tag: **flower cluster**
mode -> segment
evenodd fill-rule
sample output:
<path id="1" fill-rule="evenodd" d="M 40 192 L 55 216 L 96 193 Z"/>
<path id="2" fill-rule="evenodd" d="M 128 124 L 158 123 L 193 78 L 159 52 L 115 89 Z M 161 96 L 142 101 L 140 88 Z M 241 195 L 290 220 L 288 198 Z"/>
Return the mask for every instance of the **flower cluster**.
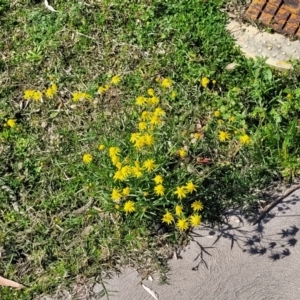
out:
<path id="1" fill-rule="evenodd" d="M 42 92 L 40 91 L 31 89 L 27 90 L 24 91 L 24 95 L 23 96 L 25 100 L 41 101 L 43 97 L 43 94 L 46 98 L 50 99 L 54 97 L 57 93 L 57 85 L 54 83 L 52 83 L 50 87 L 46 90 Z"/>

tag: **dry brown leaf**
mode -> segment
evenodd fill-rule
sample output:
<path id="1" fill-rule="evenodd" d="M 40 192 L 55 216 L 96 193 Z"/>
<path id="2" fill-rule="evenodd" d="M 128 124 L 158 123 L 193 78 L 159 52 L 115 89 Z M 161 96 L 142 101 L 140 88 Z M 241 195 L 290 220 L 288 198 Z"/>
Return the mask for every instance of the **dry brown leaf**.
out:
<path id="1" fill-rule="evenodd" d="M 11 280 L 5 278 L 0 276 L 0 286 L 5 286 L 12 287 L 17 289 L 21 289 L 25 287 L 23 285 Z"/>
<path id="2" fill-rule="evenodd" d="M 211 159 L 209 158 L 205 158 L 197 157 L 196 162 L 198 164 L 206 164 L 211 163 Z"/>

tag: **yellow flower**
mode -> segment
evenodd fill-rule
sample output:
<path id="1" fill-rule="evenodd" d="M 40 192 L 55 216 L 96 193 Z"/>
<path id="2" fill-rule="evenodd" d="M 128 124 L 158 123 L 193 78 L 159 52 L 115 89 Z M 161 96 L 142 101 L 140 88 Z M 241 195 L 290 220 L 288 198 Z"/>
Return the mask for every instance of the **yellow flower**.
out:
<path id="1" fill-rule="evenodd" d="M 130 142 L 134 143 L 140 138 L 141 134 L 139 133 L 132 133 L 131 135 Z"/>
<path id="2" fill-rule="evenodd" d="M 154 105 L 154 106 L 158 104 L 159 102 L 159 98 L 155 96 L 154 96 L 150 98 L 148 98 L 147 103 L 150 105 Z"/>
<path id="3" fill-rule="evenodd" d="M 165 112 L 162 108 L 158 107 L 157 107 L 154 111 L 153 115 L 156 116 L 165 116 Z"/>
<path id="4" fill-rule="evenodd" d="M 148 89 L 147 93 L 148 91 L 148 95 L 153 96 L 154 96 L 155 93 L 153 89 L 151 88 L 149 89 Z"/>
<path id="5" fill-rule="evenodd" d="M 140 149 L 144 147 L 145 145 L 145 141 L 144 136 L 139 136 L 135 142 L 134 147 L 137 147 L 135 148 Z"/>
<path id="6" fill-rule="evenodd" d="M 291 98 L 291 94 L 287 94 L 286 98 L 287 96 L 287 98 Z"/>
<path id="7" fill-rule="evenodd" d="M 143 111 L 141 117 L 142 120 L 145 121 L 150 120 L 152 116 L 152 113 L 148 111 Z"/>
<path id="8" fill-rule="evenodd" d="M 250 137 L 246 134 L 245 134 L 241 136 L 240 137 L 239 139 L 242 144 L 249 144 L 250 142 Z"/>
<path id="9" fill-rule="evenodd" d="M 147 159 L 143 164 L 143 166 L 146 170 L 150 172 L 150 171 L 154 170 L 156 166 L 155 163 L 154 159 Z"/>
<path id="10" fill-rule="evenodd" d="M 126 201 L 124 205 L 124 208 L 123 208 L 126 213 L 130 213 L 135 211 L 136 210 L 135 208 L 135 204 L 134 202 L 129 200 L 130 201 Z"/>
<path id="11" fill-rule="evenodd" d="M 111 83 L 115 85 L 117 85 L 121 80 L 120 76 L 118 75 L 116 75 L 111 78 Z"/>
<path id="12" fill-rule="evenodd" d="M 110 147 L 109 150 L 109 155 L 110 157 L 114 156 L 118 156 L 120 153 L 120 148 L 118 147 Z"/>
<path id="13" fill-rule="evenodd" d="M 139 106 L 141 106 L 145 104 L 146 104 L 147 100 L 148 99 L 142 96 L 140 96 L 136 98 L 136 100 L 135 104 Z"/>
<path id="14" fill-rule="evenodd" d="M 123 189 L 122 193 L 124 196 L 128 196 L 130 193 L 130 189 L 131 188 L 127 187 Z"/>
<path id="15" fill-rule="evenodd" d="M 91 95 L 87 94 L 89 93 L 79 92 L 74 92 L 73 95 L 73 101 L 75 102 L 81 100 L 87 100 L 91 99 Z"/>
<path id="16" fill-rule="evenodd" d="M 42 97 L 42 93 L 39 91 L 34 91 L 33 96 L 32 94 L 32 99 L 36 101 L 40 101 Z"/>
<path id="17" fill-rule="evenodd" d="M 194 133 L 193 137 L 196 139 L 198 139 L 202 136 L 198 133 Z"/>
<path id="18" fill-rule="evenodd" d="M 176 215 L 179 216 L 182 214 L 183 210 L 183 206 L 181 205 L 176 205 L 175 210 Z"/>
<path id="19" fill-rule="evenodd" d="M 172 99 L 175 99 L 177 97 L 177 93 L 174 91 L 172 91 L 171 96 Z"/>
<path id="20" fill-rule="evenodd" d="M 231 116 L 229 120 L 232 122 L 236 121 L 235 120 L 235 116 Z"/>
<path id="21" fill-rule="evenodd" d="M 161 82 L 161 86 L 164 88 L 170 88 L 172 84 L 172 80 L 171 80 L 168 78 L 164 78 Z"/>
<path id="22" fill-rule="evenodd" d="M 207 77 L 203 77 L 201 80 L 201 83 L 202 87 L 207 88 L 207 87 L 210 82 L 210 81 Z"/>
<path id="23" fill-rule="evenodd" d="M 152 146 L 154 143 L 154 139 L 153 135 L 149 134 L 146 134 L 143 136 L 145 144 L 149 146 Z"/>
<path id="24" fill-rule="evenodd" d="M 102 144 L 98 146 L 98 150 L 101 151 L 103 151 L 105 149 L 105 145 Z"/>
<path id="25" fill-rule="evenodd" d="M 156 175 L 154 179 L 153 179 L 156 184 L 162 184 L 163 183 L 163 179 L 161 175 Z"/>
<path id="26" fill-rule="evenodd" d="M 145 197 L 149 195 L 149 193 L 147 192 L 143 192 L 143 196 Z"/>
<path id="27" fill-rule="evenodd" d="M 126 180 L 127 178 L 131 173 L 131 167 L 129 166 L 125 166 L 120 169 L 122 170 L 120 170 L 123 177 L 123 180 Z"/>
<path id="28" fill-rule="evenodd" d="M 180 200 L 186 197 L 186 190 L 184 186 L 180 186 L 182 187 L 177 187 L 175 192 L 174 192 Z"/>
<path id="29" fill-rule="evenodd" d="M 185 188 L 187 192 L 187 193 L 191 193 L 195 191 L 196 191 L 196 187 L 193 183 L 193 181 L 192 183 L 191 181 L 187 183 L 185 187 Z"/>
<path id="30" fill-rule="evenodd" d="M 114 181 L 120 180 L 121 181 L 125 180 L 123 173 L 122 174 L 121 170 L 117 170 L 119 171 L 116 171 L 113 177 Z"/>
<path id="31" fill-rule="evenodd" d="M 178 150 L 178 153 L 181 158 L 183 158 L 187 156 L 187 151 L 183 148 L 182 148 Z"/>
<path id="32" fill-rule="evenodd" d="M 174 218 L 171 213 L 167 211 L 163 216 L 162 221 L 163 223 L 167 223 L 168 225 L 172 223 L 174 220 Z"/>
<path id="33" fill-rule="evenodd" d="M 119 162 L 119 157 L 115 155 L 113 155 L 112 157 L 111 155 L 111 160 L 113 165 L 117 166 L 118 163 L 119 165 L 120 160 Z"/>
<path id="34" fill-rule="evenodd" d="M 186 218 L 181 218 L 183 219 L 179 219 L 176 224 L 176 227 L 181 231 L 187 230 L 189 226 L 188 221 Z"/>
<path id="35" fill-rule="evenodd" d="M 216 83 L 216 80 L 212 80 L 212 82 L 215 86 Z"/>
<path id="36" fill-rule="evenodd" d="M 35 90 L 25 90 L 24 92 L 24 96 L 23 96 L 25 100 L 28 100 L 32 99 L 35 92 Z"/>
<path id="37" fill-rule="evenodd" d="M 83 162 L 87 164 L 91 163 L 93 158 L 91 154 L 87 153 L 88 154 L 84 154 L 82 158 Z"/>
<path id="38" fill-rule="evenodd" d="M 103 93 L 107 91 L 110 87 L 109 85 L 104 85 L 106 86 L 100 86 L 98 89 L 98 93 L 102 94 Z"/>
<path id="39" fill-rule="evenodd" d="M 145 122 L 139 122 L 138 127 L 140 131 L 143 131 L 147 129 L 147 123 Z"/>
<path id="40" fill-rule="evenodd" d="M 164 194 L 165 189 L 162 184 L 160 184 L 154 187 L 155 194 L 159 196 L 163 196 Z"/>
<path id="41" fill-rule="evenodd" d="M 116 210 L 119 210 L 120 209 L 120 205 L 118 204 L 116 204 L 115 207 Z"/>
<path id="42" fill-rule="evenodd" d="M 119 170 L 122 168 L 122 163 L 118 161 L 119 162 L 115 163 L 116 168 Z M 118 158 L 117 157 L 117 159 L 118 159 Z"/>
<path id="43" fill-rule="evenodd" d="M 201 216 L 197 215 L 199 214 L 193 214 L 195 215 L 191 215 L 190 218 L 190 223 L 192 227 L 195 227 L 201 224 Z"/>
<path id="44" fill-rule="evenodd" d="M 119 190 L 115 188 L 113 188 L 111 196 L 111 199 L 114 201 L 118 201 L 120 200 L 122 196 Z"/>
<path id="45" fill-rule="evenodd" d="M 131 173 L 132 173 L 134 177 L 138 178 L 142 177 L 143 173 L 142 175 L 142 169 L 139 164 L 137 164 L 133 167 L 131 167 Z"/>
<path id="46" fill-rule="evenodd" d="M 225 140 L 229 139 L 230 136 L 228 132 L 224 131 L 220 131 L 219 134 L 219 140 L 222 142 L 227 141 Z"/>
<path id="47" fill-rule="evenodd" d="M 192 209 L 195 211 L 199 211 L 203 210 L 203 205 L 201 201 L 197 200 L 198 201 L 194 201 L 191 205 Z"/>
<path id="48" fill-rule="evenodd" d="M 153 115 L 150 120 L 150 124 L 157 125 L 158 125 L 162 122 L 161 121 L 160 117 L 159 117 L 155 115 Z"/>
<path id="49" fill-rule="evenodd" d="M 16 123 L 16 120 L 14 119 L 8 119 L 6 123 L 8 126 L 12 128 L 15 127 Z"/>
<path id="50" fill-rule="evenodd" d="M 220 115 L 220 111 L 215 111 L 214 114 L 215 117 L 219 117 Z"/>

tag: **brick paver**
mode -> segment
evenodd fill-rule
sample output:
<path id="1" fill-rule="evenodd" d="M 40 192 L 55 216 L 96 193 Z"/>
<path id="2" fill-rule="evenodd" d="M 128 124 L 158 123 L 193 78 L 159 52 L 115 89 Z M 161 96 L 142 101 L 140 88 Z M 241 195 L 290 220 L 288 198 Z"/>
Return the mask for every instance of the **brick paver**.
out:
<path id="1" fill-rule="evenodd" d="M 300 0 L 253 0 L 251 4 L 244 15 L 246 19 L 256 21 L 275 30 L 275 31 L 293 36 L 300 37 Z"/>

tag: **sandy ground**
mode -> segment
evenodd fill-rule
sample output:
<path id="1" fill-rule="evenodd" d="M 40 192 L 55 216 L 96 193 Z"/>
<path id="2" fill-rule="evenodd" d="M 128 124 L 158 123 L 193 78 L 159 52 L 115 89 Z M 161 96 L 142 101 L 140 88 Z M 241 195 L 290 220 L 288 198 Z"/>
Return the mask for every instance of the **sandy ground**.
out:
<path id="1" fill-rule="evenodd" d="M 285 199 L 271 211 L 261 223 L 254 226 L 243 217 L 232 215 L 229 223 L 220 230 L 214 230 L 204 227 L 195 230 L 194 241 L 182 251 L 179 258 L 170 260 L 169 264 L 170 268 L 168 275 L 168 284 L 160 285 L 158 280 L 142 280 L 134 269 L 127 269 L 120 275 L 106 280 L 106 288 L 109 292 L 109 300 L 152 300 L 156 298 L 160 300 L 190 300 L 194 299 L 215 300 L 272 300 L 300 300 L 300 244 L 298 240 L 300 236 L 300 191 L 298 190 Z M 94 285 L 94 292 L 96 293 L 102 290 L 101 285 Z M 145 287 L 153 291 L 154 297 L 147 292 Z M 97 300 L 101 297 L 96 295 L 92 299 Z"/>

